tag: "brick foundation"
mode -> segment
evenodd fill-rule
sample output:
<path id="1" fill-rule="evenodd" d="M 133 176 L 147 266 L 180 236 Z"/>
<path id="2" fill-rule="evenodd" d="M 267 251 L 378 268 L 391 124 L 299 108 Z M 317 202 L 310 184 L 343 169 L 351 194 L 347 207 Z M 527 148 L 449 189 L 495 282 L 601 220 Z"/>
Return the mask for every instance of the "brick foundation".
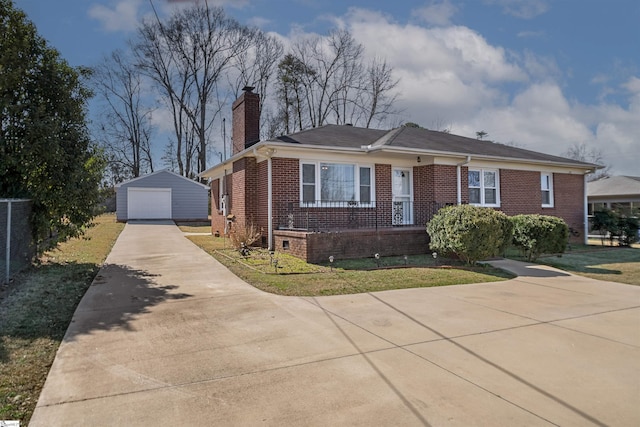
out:
<path id="1" fill-rule="evenodd" d="M 275 251 L 288 253 L 312 263 L 326 262 L 331 255 L 338 259 L 351 259 L 367 257 L 372 257 L 376 252 L 383 256 L 397 256 L 423 254 L 428 252 L 429 238 L 424 227 L 413 227 L 409 228 L 397 228 L 361 230 L 344 230 L 332 232 L 315 232 L 280 230 L 274 230 Z"/>

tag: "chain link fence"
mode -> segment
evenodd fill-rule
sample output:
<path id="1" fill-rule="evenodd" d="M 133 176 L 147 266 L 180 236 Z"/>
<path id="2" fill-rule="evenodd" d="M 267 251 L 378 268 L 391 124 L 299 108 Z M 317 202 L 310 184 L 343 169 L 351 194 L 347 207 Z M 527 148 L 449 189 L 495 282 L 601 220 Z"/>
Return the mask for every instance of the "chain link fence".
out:
<path id="1" fill-rule="evenodd" d="M 35 249 L 32 243 L 32 235 L 30 223 L 31 205 L 31 201 L 23 199 L 0 199 L 0 283 L 8 282 L 13 275 L 29 266 L 35 253 Z"/>

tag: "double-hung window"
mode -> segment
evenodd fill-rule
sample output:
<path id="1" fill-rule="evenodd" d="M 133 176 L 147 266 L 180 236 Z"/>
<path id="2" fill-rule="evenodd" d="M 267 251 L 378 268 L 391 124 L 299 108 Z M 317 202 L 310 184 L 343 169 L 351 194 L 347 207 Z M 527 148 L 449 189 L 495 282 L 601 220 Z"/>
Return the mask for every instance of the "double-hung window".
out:
<path id="1" fill-rule="evenodd" d="M 484 206 L 497 207 L 500 205 L 499 194 L 499 176 L 497 170 L 479 169 L 469 169 L 468 174 L 469 204 Z"/>
<path id="2" fill-rule="evenodd" d="M 371 166 L 354 164 L 322 162 L 303 162 L 301 164 L 301 204 L 308 205 L 340 206 L 344 204 L 371 204 L 373 199 L 373 179 Z"/>
<path id="3" fill-rule="evenodd" d="M 541 173 L 541 185 L 542 207 L 553 207 L 554 203 L 553 194 L 553 174 L 549 173 Z"/>

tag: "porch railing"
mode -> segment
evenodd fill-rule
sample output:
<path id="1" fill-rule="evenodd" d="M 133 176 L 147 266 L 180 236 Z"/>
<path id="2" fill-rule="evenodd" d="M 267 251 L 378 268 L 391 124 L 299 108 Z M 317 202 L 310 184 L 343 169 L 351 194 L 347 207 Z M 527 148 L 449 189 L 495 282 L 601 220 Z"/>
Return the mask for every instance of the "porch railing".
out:
<path id="1" fill-rule="evenodd" d="M 364 203 L 352 201 L 317 201 L 313 202 L 283 202 L 274 204 L 274 219 L 279 229 L 287 230 L 326 231 L 342 229 L 362 229 L 416 226 L 426 226 L 427 223 L 444 204 L 435 202 L 425 202 L 395 201 Z"/>

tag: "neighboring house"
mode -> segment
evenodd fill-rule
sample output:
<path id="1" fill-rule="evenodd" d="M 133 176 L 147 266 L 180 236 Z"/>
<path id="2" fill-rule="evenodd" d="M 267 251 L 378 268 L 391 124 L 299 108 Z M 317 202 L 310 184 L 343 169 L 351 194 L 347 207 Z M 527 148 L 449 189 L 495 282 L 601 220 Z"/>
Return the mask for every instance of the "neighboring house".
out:
<path id="1" fill-rule="evenodd" d="M 348 126 L 328 125 L 265 141 L 259 141 L 259 96 L 248 88 L 233 105 L 232 157 L 200 174 L 211 179 L 212 199 L 212 232 L 222 233 L 249 223 L 257 225 L 263 233 L 262 245 L 280 251 L 286 251 L 312 262 L 326 261 L 328 257 L 347 258 L 381 255 L 408 255 L 427 252 L 428 248 L 426 225 L 439 208 L 446 205 L 467 203 L 499 209 L 509 215 L 532 213 L 554 215 L 562 218 L 584 239 L 586 235 L 586 208 L 585 177 L 596 165 L 485 141 L 417 128 L 402 127 L 390 130 L 367 129 Z"/>
<path id="2" fill-rule="evenodd" d="M 136 178 L 121 183 L 116 185 L 116 215 L 118 221 L 126 221 L 136 219 L 168 219 L 184 221 L 208 221 L 209 201 L 209 187 L 197 182 L 166 170 L 161 170 Z"/>
<path id="3" fill-rule="evenodd" d="M 592 181 L 587 183 L 588 211 L 589 215 L 592 215 L 594 211 L 604 208 L 609 208 L 628 215 L 635 210 L 640 210 L 640 177 L 624 176 L 613 176 Z"/>

